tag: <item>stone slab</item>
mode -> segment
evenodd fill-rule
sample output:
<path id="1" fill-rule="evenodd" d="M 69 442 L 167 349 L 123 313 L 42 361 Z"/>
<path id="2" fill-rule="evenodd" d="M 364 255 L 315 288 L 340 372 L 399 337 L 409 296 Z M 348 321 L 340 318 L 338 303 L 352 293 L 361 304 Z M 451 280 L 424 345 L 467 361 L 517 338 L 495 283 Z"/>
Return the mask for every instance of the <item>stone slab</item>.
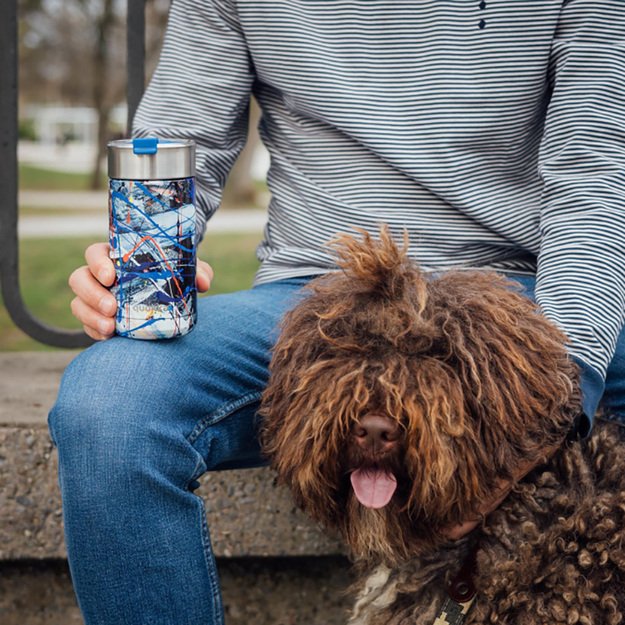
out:
<path id="1" fill-rule="evenodd" d="M 65 350 L 61 351 L 35 352 L 0 352 L 0 425 L 14 425 L 33 424 L 38 426 L 47 419 L 47 414 L 55 399 L 61 376 L 66 366 L 79 352 L 75 350 Z"/>
<path id="2" fill-rule="evenodd" d="M 226 625 L 344 625 L 351 601 L 345 591 L 351 581 L 347 559 L 339 557 L 317 558 L 254 558 L 218 560 Z M 84 625 L 74 596 L 67 564 L 62 561 L 0 563 L 0 624 L 5 625 Z"/>
<path id="3" fill-rule="evenodd" d="M 54 400 L 61 373 L 74 354 L 66 352 L 0 354 L 0 560 L 65 558 L 62 522 L 62 507 L 57 481 L 57 455 L 48 433 L 46 421 L 47 413 Z M 275 486 L 273 472 L 266 468 L 227 471 L 205 474 L 200 480 L 201 487 L 194 493 L 204 498 L 215 553 L 220 557 L 271 556 L 309 556 L 332 555 L 343 553 L 340 541 L 323 533 L 296 509 L 286 489 Z"/>

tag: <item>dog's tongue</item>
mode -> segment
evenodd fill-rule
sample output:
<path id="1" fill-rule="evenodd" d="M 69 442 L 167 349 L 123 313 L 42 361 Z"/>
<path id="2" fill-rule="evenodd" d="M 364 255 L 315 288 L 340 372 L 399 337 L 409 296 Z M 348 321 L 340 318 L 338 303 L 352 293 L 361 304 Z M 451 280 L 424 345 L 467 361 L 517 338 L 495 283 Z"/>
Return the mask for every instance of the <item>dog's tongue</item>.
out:
<path id="1" fill-rule="evenodd" d="M 391 499 L 397 487 L 397 482 L 395 476 L 391 473 L 378 469 L 358 469 L 351 474 L 351 483 L 357 499 L 364 507 L 377 509 L 384 507 Z"/>

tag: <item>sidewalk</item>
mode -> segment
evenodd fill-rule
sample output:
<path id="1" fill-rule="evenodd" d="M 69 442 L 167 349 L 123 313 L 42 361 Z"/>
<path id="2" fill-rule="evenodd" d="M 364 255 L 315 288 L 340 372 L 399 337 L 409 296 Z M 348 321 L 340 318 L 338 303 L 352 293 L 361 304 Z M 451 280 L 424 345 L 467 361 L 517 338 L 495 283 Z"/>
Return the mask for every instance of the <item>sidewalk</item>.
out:
<path id="1" fill-rule="evenodd" d="M 84 214 L 58 215 L 29 215 L 21 217 L 18 224 L 19 238 L 51 237 L 55 238 L 81 236 L 106 236 L 108 229 L 108 219 L 107 210 L 108 200 L 106 191 L 82 192 L 58 192 L 24 191 L 19 193 L 19 205 L 43 210 L 48 209 L 55 211 L 63 210 L 84 212 Z M 247 209 L 220 209 L 209 222 L 208 232 L 262 232 L 266 219 L 266 210 L 253 208 Z"/>
<path id="2" fill-rule="evenodd" d="M 107 196 L 107 190 L 93 191 L 20 191 L 18 198 L 19 206 L 25 206 L 33 208 L 57 210 L 61 209 L 74 210 L 102 210 L 106 211 L 108 201 Z"/>
<path id="3" fill-rule="evenodd" d="M 18 234 L 20 238 L 55 238 L 89 236 L 98 236 L 105 237 L 108 233 L 108 218 L 105 212 L 99 215 L 72 216 L 28 217 L 21 218 L 18 223 Z M 234 211 L 218 211 L 208 223 L 207 232 L 262 232 L 266 219 L 265 211 L 254 209 L 242 209 Z"/>

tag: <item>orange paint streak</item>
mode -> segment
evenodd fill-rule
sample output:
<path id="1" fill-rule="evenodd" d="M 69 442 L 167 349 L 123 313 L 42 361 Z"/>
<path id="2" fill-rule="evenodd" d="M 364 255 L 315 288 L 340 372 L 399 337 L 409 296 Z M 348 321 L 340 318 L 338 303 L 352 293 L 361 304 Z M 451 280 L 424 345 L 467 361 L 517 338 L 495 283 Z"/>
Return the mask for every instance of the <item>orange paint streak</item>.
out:
<path id="1" fill-rule="evenodd" d="M 164 253 L 155 239 L 149 235 L 145 235 L 139 241 L 128 253 L 124 254 L 122 258 L 124 262 L 127 262 L 132 254 L 142 245 L 144 241 L 149 240 L 156 246 L 161 255 L 162 260 L 170 272 L 177 289 L 181 295 L 183 304 L 187 313 L 189 313 L 180 284 L 179 283 L 175 276 L 172 268 L 165 257 Z"/>

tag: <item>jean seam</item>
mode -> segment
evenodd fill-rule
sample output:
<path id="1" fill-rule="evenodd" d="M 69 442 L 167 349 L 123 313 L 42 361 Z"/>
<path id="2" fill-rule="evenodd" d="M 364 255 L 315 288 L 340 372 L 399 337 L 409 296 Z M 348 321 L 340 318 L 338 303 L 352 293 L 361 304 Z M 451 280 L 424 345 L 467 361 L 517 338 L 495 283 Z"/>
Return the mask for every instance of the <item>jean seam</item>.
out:
<path id="1" fill-rule="evenodd" d="M 51 411 L 50 411 L 47 417 L 46 424 L 47 422 L 48 435 L 54 446 L 58 448 L 54 431 L 51 422 Z"/>
<path id="2" fill-rule="evenodd" d="M 184 486 L 185 489 L 189 490 L 189 486 L 192 481 L 196 480 L 205 473 L 207 468 L 206 463 L 203 457 L 195 450 L 199 457 L 192 474 L 186 482 Z"/>
<path id="3" fill-rule="evenodd" d="M 200 511 L 202 540 L 204 557 L 206 568 L 208 574 L 211 594 L 213 601 L 213 615 L 216 620 L 216 625 L 224 625 L 223 616 L 223 610 L 220 587 L 216 574 L 216 564 L 214 555 L 212 551 L 210 536 L 206 519 L 206 511 L 203 499 L 201 497 L 197 497 L 200 503 L 199 509 Z"/>
<path id="4" fill-rule="evenodd" d="M 221 406 L 216 410 L 206 416 L 197 423 L 191 433 L 187 436 L 187 440 L 190 444 L 194 444 L 204 431 L 209 427 L 219 422 L 239 409 L 260 400 L 262 395 L 262 391 L 253 391 Z"/>

